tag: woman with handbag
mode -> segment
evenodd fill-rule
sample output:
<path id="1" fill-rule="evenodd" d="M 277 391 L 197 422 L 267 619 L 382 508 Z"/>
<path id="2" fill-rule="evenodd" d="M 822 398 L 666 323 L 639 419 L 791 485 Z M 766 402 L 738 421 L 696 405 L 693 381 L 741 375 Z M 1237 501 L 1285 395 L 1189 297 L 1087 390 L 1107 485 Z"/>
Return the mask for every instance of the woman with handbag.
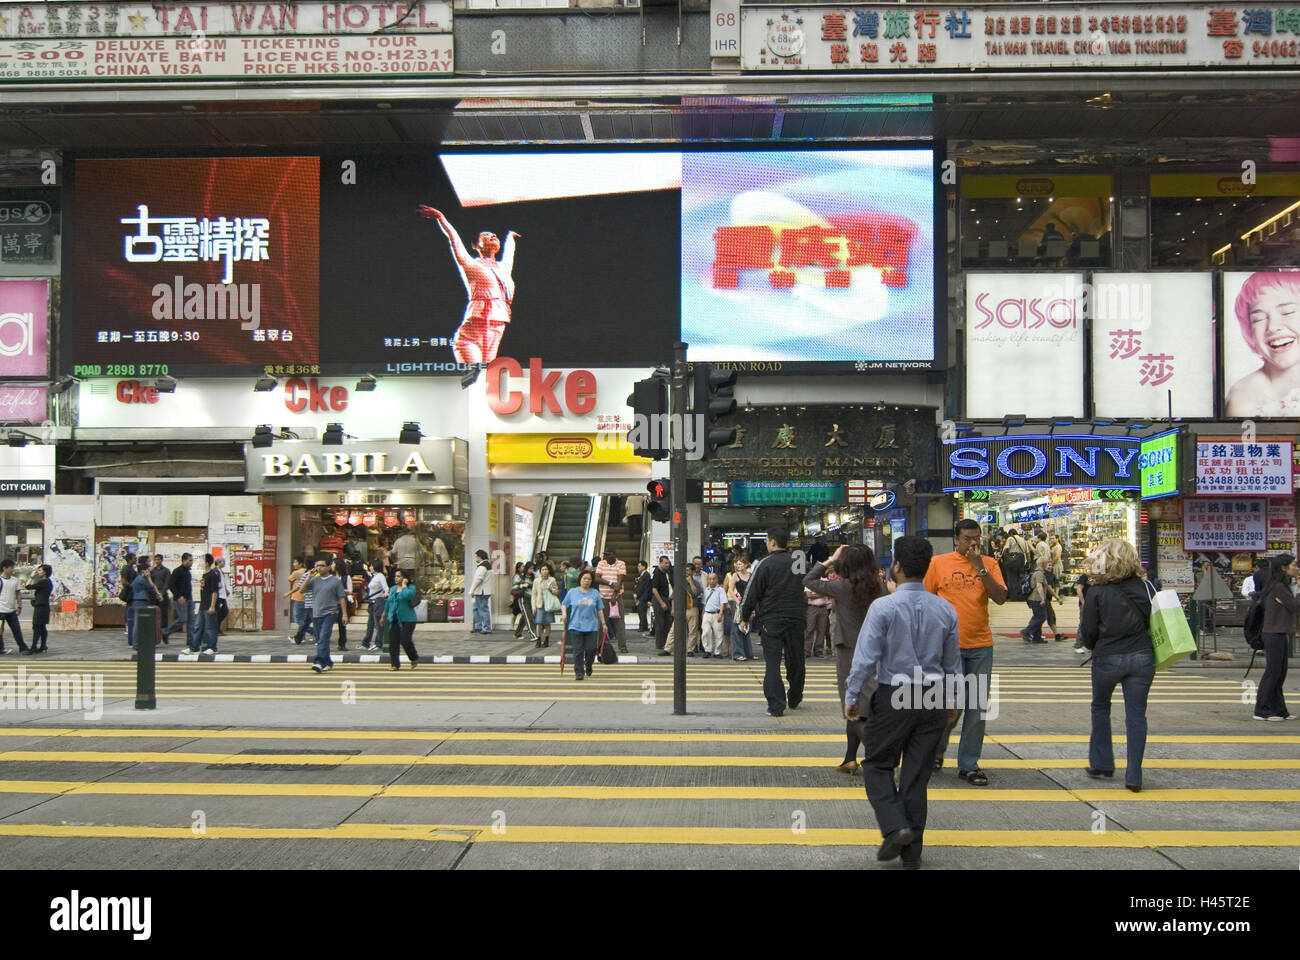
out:
<path id="1" fill-rule="evenodd" d="M 837 613 L 833 645 L 836 657 L 838 685 L 842 708 L 847 680 L 851 670 L 857 641 L 870 604 L 886 593 L 880 577 L 880 570 L 872 550 L 866 546 L 857 544 L 839 547 L 827 563 L 816 563 L 804 578 L 803 585 L 807 591 L 833 598 Z M 863 727 L 861 721 L 846 721 L 846 749 L 844 760 L 837 768 L 840 772 L 853 773 L 858 769 L 857 752 Z M 826 574 L 833 572 L 837 579 L 827 579 Z"/>
<path id="2" fill-rule="evenodd" d="M 724 585 L 732 610 L 730 638 L 730 651 L 733 660 L 737 662 L 752 661 L 754 658 L 750 631 L 742 628 L 738 615 L 743 599 L 743 595 L 750 579 L 750 571 L 747 554 L 739 550 L 733 558 L 733 568 Z"/>
<path id="3" fill-rule="evenodd" d="M 1270 558 L 1268 584 L 1255 586 L 1264 606 L 1264 616 L 1261 630 L 1266 660 L 1266 666 L 1258 688 L 1254 719 L 1264 721 L 1296 720 L 1295 716 L 1289 713 L 1283 692 L 1283 687 L 1287 674 L 1287 643 L 1289 636 L 1294 633 L 1296 613 L 1300 608 L 1300 601 L 1292 593 L 1291 584 L 1300 574 L 1295 557 L 1288 554 Z"/>
<path id="4" fill-rule="evenodd" d="M 538 569 L 538 575 L 532 586 L 532 602 L 538 637 L 535 643 L 536 648 L 549 647 L 551 625 L 555 620 L 555 616 L 562 608 L 559 595 L 559 586 L 549 562 L 542 562 Z"/>
<path id="5" fill-rule="evenodd" d="M 381 623 L 381 629 L 386 622 L 389 632 L 390 669 L 396 671 L 400 669 L 400 649 L 404 649 L 412 670 L 418 666 L 419 657 L 413 642 L 413 634 L 416 623 L 416 609 L 419 599 L 415 588 L 399 569 L 395 574 L 393 588 L 388 591 Z"/>
<path id="6" fill-rule="evenodd" d="M 605 629 L 604 603 L 598 590 L 593 587 L 594 574 L 589 570 L 582 570 L 579 577 L 578 586 L 569 590 L 563 600 L 566 616 L 566 635 L 572 643 L 574 671 L 577 680 L 581 681 L 586 676 L 591 676 L 596 656 L 598 639 Z"/>
<path id="7" fill-rule="evenodd" d="M 1078 633 L 1079 642 L 1092 653 L 1092 694 L 1088 776 L 1095 779 L 1113 777 L 1114 765 L 1110 716 L 1111 698 L 1116 684 L 1121 686 L 1124 698 L 1127 745 L 1126 787 L 1139 793 L 1142 782 L 1142 764 L 1147 736 L 1146 705 L 1155 670 L 1155 658 L 1150 630 L 1152 603 L 1148 588 L 1140 576 L 1142 568 L 1136 549 L 1128 541 L 1114 538 L 1103 541 L 1085 562 L 1090 581 L 1081 612 Z"/>

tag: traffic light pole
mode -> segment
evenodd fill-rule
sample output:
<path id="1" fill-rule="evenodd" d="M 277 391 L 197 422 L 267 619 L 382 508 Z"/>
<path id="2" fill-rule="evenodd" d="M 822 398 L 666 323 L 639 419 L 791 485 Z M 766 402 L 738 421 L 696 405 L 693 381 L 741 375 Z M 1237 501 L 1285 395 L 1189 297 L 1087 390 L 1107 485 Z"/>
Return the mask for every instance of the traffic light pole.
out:
<path id="1" fill-rule="evenodd" d="M 673 432 L 670 454 L 670 482 L 673 553 L 672 615 L 673 647 L 674 715 L 686 715 L 686 661 L 688 634 L 686 619 L 686 587 L 685 566 L 687 561 L 686 508 L 686 439 L 684 432 L 688 421 L 686 343 L 675 344 L 671 383 L 671 408 Z"/>

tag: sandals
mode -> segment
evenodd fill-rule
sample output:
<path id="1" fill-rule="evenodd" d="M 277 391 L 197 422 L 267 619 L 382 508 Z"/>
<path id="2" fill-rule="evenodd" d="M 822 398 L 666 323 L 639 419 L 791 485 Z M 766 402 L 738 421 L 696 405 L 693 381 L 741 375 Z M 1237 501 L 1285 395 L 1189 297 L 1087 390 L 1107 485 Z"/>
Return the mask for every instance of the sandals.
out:
<path id="1" fill-rule="evenodd" d="M 860 765 L 856 760 L 850 760 L 842 763 L 836 767 L 837 771 L 849 774 L 856 772 Z"/>
<path id="2" fill-rule="evenodd" d="M 973 785 L 978 786 L 987 786 L 989 782 L 987 775 L 981 770 L 977 768 L 976 770 L 963 772 L 959 772 L 959 778 Z"/>

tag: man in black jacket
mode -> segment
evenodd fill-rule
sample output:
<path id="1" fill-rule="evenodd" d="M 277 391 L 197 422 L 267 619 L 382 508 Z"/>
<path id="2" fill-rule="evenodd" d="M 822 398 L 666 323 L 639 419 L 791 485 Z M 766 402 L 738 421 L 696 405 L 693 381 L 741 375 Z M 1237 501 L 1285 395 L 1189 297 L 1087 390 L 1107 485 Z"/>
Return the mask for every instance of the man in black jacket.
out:
<path id="1" fill-rule="evenodd" d="M 745 591 L 740 618 L 746 626 L 757 611 L 765 666 L 764 692 L 768 702 L 768 715 L 781 717 L 787 705 L 787 693 L 781 681 L 780 664 L 783 651 L 786 659 L 786 675 L 789 686 L 788 705 L 790 709 L 797 708 L 803 697 L 805 670 L 803 638 L 806 612 L 802 573 L 795 573 L 792 555 L 786 550 L 788 530 L 776 526 L 767 532 L 767 552 Z"/>
<path id="2" fill-rule="evenodd" d="M 151 579 L 161 598 L 161 603 L 159 607 L 159 623 L 162 630 L 163 643 L 167 643 L 168 634 L 165 629 L 168 625 L 169 621 L 170 602 L 168 592 L 170 580 L 171 570 L 164 565 L 164 557 L 160 554 L 155 554 L 150 572 Z"/>
<path id="3" fill-rule="evenodd" d="M 645 637 L 650 635 L 647 617 L 652 599 L 652 576 L 645 561 L 638 561 L 638 576 L 634 586 L 636 606 L 639 617 L 639 630 Z"/>

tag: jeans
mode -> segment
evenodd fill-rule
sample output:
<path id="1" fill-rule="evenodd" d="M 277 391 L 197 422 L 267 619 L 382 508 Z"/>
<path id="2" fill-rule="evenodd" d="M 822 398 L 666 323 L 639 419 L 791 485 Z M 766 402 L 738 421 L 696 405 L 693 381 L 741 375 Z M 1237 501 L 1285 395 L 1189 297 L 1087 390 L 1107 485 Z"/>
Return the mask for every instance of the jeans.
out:
<path id="1" fill-rule="evenodd" d="M 294 603 L 298 608 L 295 618 L 298 627 L 294 637 L 295 644 L 301 644 L 304 640 L 307 633 L 311 628 L 313 618 L 306 601 L 299 602 L 294 600 Z"/>
<path id="2" fill-rule="evenodd" d="M 137 608 L 136 603 L 132 602 L 127 604 L 125 612 L 125 620 L 128 643 L 129 648 L 135 648 L 135 624 Z M 20 645 L 21 647 L 21 633 L 17 631 Z"/>
<path id="3" fill-rule="evenodd" d="M 23 638 L 23 634 L 18 614 L 16 611 L 3 614 L 0 614 L 0 621 L 8 625 L 13 632 L 17 644 L 20 651 L 27 649 Z M 4 649 L 2 639 L 3 627 L 0 625 L 0 650 Z"/>
<path id="4" fill-rule="evenodd" d="M 472 597 L 473 603 L 473 632 L 480 633 L 492 633 L 492 625 L 490 609 L 491 595 L 475 595 Z"/>
<path id="5" fill-rule="evenodd" d="M 1258 716 L 1278 716 L 1285 717 L 1289 715 L 1288 709 L 1282 689 L 1288 673 L 1287 646 L 1288 635 L 1280 633 L 1264 633 L 1262 636 L 1266 661 L 1265 669 L 1258 686 L 1257 697 L 1254 713 Z"/>
<path id="6" fill-rule="evenodd" d="M 942 759 L 951 733 L 964 710 L 964 717 L 958 749 L 958 773 L 971 772 L 978 769 L 986 725 L 986 719 L 978 701 L 979 690 L 991 690 L 991 670 L 993 646 L 960 650 L 966 682 L 967 702 L 958 704 L 958 713 L 946 727 L 936 748 L 935 759 Z M 979 676 L 984 678 L 982 685 L 978 680 Z"/>
<path id="7" fill-rule="evenodd" d="M 1035 641 L 1042 640 L 1042 627 L 1047 615 L 1045 605 L 1039 601 L 1026 601 L 1031 611 L 1031 619 L 1022 632 L 1022 636 Z"/>
<path id="8" fill-rule="evenodd" d="M 162 636 L 165 638 L 170 636 L 179 629 L 184 629 L 187 643 L 191 640 L 193 629 L 191 622 L 191 603 L 187 598 L 179 597 L 174 600 L 176 612 L 176 618 L 162 632 Z"/>
<path id="9" fill-rule="evenodd" d="M 803 640 L 803 624 L 794 622 L 762 623 L 760 640 L 765 660 L 764 692 L 770 711 L 785 711 L 787 703 L 793 710 L 804 698 L 805 662 Z M 789 686 L 788 694 L 782 683 L 780 668 L 783 653 L 786 661 L 786 675 Z"/>
<path id="10" fill-rule="evenodd" d="M 371 646 L 373 637 L 375 645 L 382 646 L 382 631 L 379 621 L 383 614 L 383 607 L 376 602 L 371 602 L 368 606 L 368 618 L 367 629 L 361 644 L 363 648 Z"/>
<path id="11" fill-rule="evenodd" d="M 301 601 L 291 600 L 290 610 L 291 622 L 299 628 L 301 628 L 306 618 L 306 606 L 305 601 Z"/>
<path id="12" fill-rule="evenodd" d="M 1127 766 L 1125 781 L 1128 786 L 1140 785 L 1142 780 L 1142 763 L 1147 735 L 1146 711 L 1148 694 L 1154 677 L 1154 655 L 1151 649 L 1133 653 L 1094 656 L 1092 663 L 1091 737 L 1089 747 L 1089 767 L 1096 770 L 1114 770 L 1114 762 L 1110 716 L 1111 698 L 1116 683 L 1121 686 L 1124 698 L 1127 745 Z"/>
<path id="13" fill-rule="evenodd" d="M 749 660 L 754 660 L 751 632 L 741 632 L 739 625 L 739 604 L 733 604 L 734 608 L 730 633 L 732 659 L 743 657 Z"/>
<path id="14" fill-rule="evenodd" d="M 597 650 L 598 636 L 598 631 L 567 631 L 567 638 L 572 650 L 575 678 L 579 680 L 583 679 L 584 675 L 591 673 L 595 660 Z"/>
<path id="15" fill-rule="evenodd" d="M 220 619 L 219 612 L 204 610 L 201 615 L 201 626 L 197 631 L 195 642 L 191 644 L 191 650 L 197 651 L 204 646 L 216 653 L 219 633 Z"/>
<path id="16" fill-rule="evenodd" d="M 323 666 L 332 666 L 332 660 L 330 656 L 330 646 L 334 625 L 338 615 L 332 612 L 324 615 L 313 617 L 312 625 L 316 644 L 316 656 L 313 661 Z"/>

